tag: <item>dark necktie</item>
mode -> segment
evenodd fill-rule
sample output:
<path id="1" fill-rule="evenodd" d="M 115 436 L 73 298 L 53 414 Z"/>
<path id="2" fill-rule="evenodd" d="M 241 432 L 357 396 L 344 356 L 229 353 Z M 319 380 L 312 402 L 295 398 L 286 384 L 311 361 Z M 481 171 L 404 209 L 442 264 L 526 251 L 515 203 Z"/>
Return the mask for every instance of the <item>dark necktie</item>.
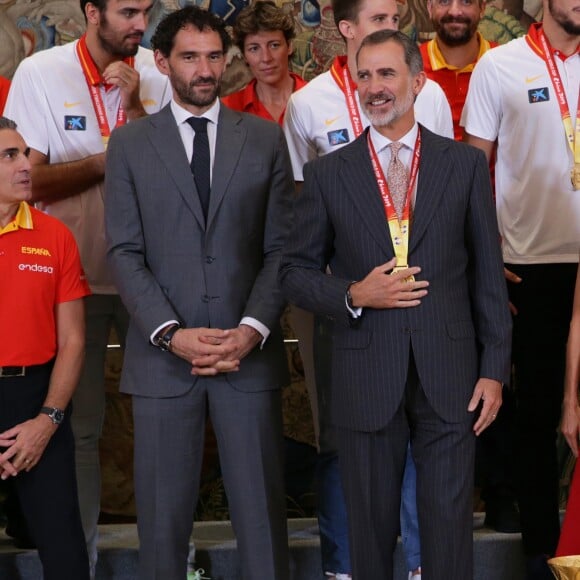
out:
<path id="1" fill-rule="evenodd" d="M 190 117 L 187 121 L 195 131 L 193 147 L 193 155 L 190 165 L 201 204 L 205 217 L 207 218 L 210 196 L 210 152 L 207 128 L 208 118 Z"/>

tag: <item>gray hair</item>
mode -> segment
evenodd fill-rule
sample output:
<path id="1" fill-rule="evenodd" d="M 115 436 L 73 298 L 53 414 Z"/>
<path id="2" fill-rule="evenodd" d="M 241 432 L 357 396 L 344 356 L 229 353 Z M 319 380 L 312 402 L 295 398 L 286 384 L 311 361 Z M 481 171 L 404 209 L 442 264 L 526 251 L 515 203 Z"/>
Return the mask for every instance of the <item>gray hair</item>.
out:
<path id="1" fill-rule="evenodd" d="M 16 130 L 17 126 L 15 122 L 8 118 L 3 116 L 0 116 L 0 130 L 10 129 L 11 130 Z"/>
<path id="2" fill-rule="evenodd" d="M 365 37 L 358 50 L 356 56 L 356 62 L 358 67 L 359 54 L 364 47 L 380 45 L 390 41 L 397 43 L 403 48 L 405 61 L 413 77 L 423 71 L 423 62 L 421 54 L 417 44 L 402 32 L 393 30 L 380 30 L 372 33 Z"/>

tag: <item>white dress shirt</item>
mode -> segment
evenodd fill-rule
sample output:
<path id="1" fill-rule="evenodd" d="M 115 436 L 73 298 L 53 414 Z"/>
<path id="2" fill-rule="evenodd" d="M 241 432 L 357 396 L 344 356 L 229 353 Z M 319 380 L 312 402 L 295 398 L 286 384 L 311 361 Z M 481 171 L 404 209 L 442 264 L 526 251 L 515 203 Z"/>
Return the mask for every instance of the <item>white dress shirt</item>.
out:
<path id="1" fill-rule="evenodd" d="M 175 119 L 186 154 L 188 160 L 191 162 L 193 155 L 193 145 L 195 132 L 187 120 L 194 115 L 181 106 L 173 99 L 170 104 L 171 111 Z M 213 174 L 213 162 L 215 157 L 215 153 L 217 136 L 217 130 L 220 108 L 220 100 L 216 99 L 215 103 L 201 116 L 209 120 L 207 127 L 211 163 L 210 166 L 210 184 Z M 256 319 L 252 317 L 243 317 L 239 324 L 243 324 L 254 328 L 263 338 L 261 345 L 262 348 L 271 331 L 266 326 Z M 170 320 L 165 322 L 155 329 L 150 336 L 150 340 L 154 344 L 154 339 L 162 329 L 172 324 L 178 324 L 178 320 Z"/>

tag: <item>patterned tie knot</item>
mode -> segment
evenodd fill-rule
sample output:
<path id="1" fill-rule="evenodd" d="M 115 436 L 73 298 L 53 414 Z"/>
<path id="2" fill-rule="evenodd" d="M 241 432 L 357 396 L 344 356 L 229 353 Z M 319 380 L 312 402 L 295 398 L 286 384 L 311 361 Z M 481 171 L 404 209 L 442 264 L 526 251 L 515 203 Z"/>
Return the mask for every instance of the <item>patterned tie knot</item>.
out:
<path id="1" fill-rule="evenodd" d="M 400 150 L 404 145 L 400 142 L 393 142 L 388 145 L 391 151 L 391 155 L 395 158 L 398 159 L 398 154 Z"/>
<path id="2" fill-rule="evenodd" d="M 202 117 L 188 117 L 187 121 L 196 133 L 207 133 L 207 126 L 209 119 Z"/>

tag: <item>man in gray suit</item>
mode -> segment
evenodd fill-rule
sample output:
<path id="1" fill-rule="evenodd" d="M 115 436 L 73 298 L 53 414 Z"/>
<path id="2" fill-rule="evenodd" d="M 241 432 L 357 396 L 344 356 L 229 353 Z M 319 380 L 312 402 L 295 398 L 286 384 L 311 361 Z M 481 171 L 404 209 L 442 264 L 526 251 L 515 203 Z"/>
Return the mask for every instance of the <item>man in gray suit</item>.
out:
<path id="1" fill-rule="evenodd" d="M 216 434 L 227 495 L 241 559 L 242 577 L 249 580 L 288 579 L 287 540 L 282 469 L 282 437 L 280 388 L 288 378 L 279 319 L 284 304 L 276 281 L 282 244 L 289 228 L 293 181 L 285 140 L 279 126 L 253 116 L 234 112 L 221 105 L 217 98 L 229 40 L 222 21 L 212 13 L 190 6 L 166 16 L 152 39 L 158 69 L 169 77 L 174 93 L 173 101 L 159 113 L 115 131 L 110 141 L 106 172 L 106 220 L 109 257 L 118 289 L 131 317 L 122 377 L 122 391 L 132 394 L 135 429 L 135 484 L 140 544 L 139 579 L 180 580 L 185 579 L 189 540 L 198 493 L 206 415 L 209 411 Z"/>
<path id="2" fill-rule="evenodd" d="M 350 467 L 341 471 L 346 498 L 354 579 L 385 580 L 393 579 L 393 553 L 397 536 L 401 483 L 409 437 L 417 470 L 417 494 L 422 550 L 422 567 L 425 580 L 467 580 L 472 577 L 472 510 L 474 437 L 492 423 L 501 404 L 501 389 L 509 374 L 510 318 L 486 158 L 473 148 L 435 135 L 414 121 L 413 101 L 425 82 L 420 53 L 415 43 L 397 31 L 372 32 L 363 42 L 357 56 L 359 96 L 372 127 L 353 143 L 305 166 L 305 185 L 295 205 L 296 219 L 283 253 L 280 276 L 283 291 L 296 305 L 334 318 L 332 414 L 339 436 L 339 460 Z"/>

